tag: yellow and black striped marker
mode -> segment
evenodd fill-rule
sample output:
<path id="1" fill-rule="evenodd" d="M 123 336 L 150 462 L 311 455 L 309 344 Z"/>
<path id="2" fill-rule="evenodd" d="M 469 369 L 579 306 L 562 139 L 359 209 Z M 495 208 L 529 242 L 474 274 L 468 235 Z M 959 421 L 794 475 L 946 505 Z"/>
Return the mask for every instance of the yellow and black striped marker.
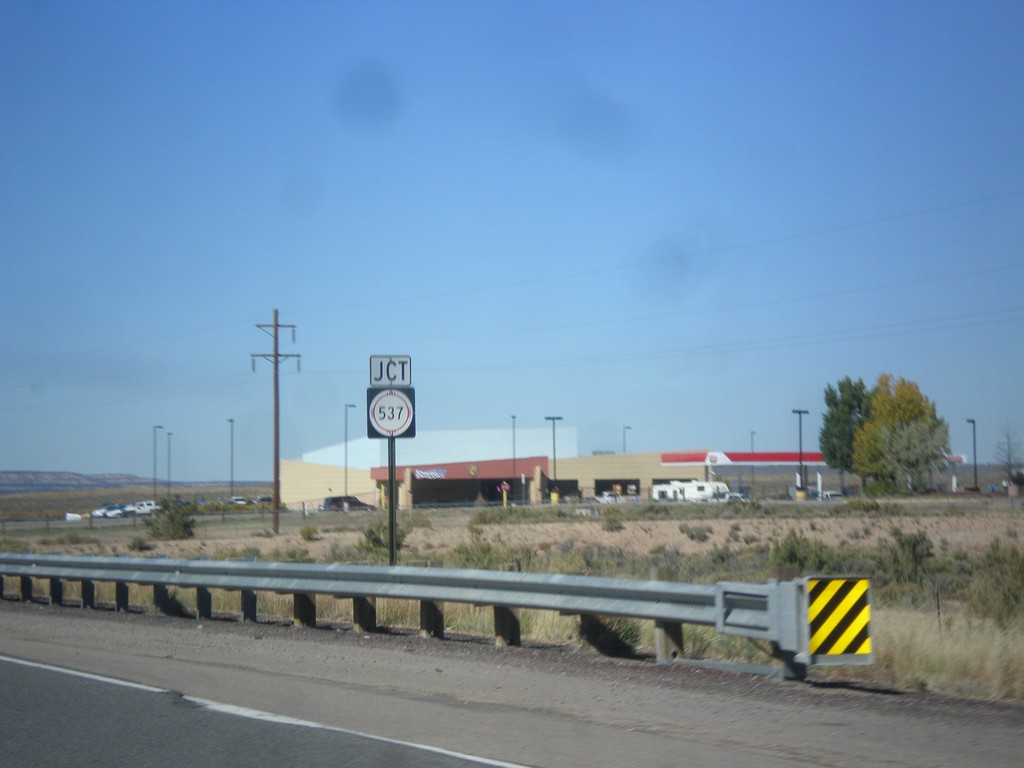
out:
<path id="1" fill-rule="evenodd" d="M 872 655 L 870 628 L 869 580 L 857 578 L 810 578 L 807 582 L 808 606 L 808 619 L 810 630 L 809 653 L 814 656 L 823 657 L 853 656 L 858 657 Z"/>

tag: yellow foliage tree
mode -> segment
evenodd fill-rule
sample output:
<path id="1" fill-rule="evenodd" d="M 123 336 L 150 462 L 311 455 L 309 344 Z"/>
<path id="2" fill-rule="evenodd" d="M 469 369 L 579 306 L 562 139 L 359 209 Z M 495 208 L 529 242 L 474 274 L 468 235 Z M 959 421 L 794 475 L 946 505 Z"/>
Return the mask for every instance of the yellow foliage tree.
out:
<path id="1" fill-rule="evenodd" d="M 942 469 L 948 443 L 948 424 L 937 416 L 935 404 L 923 395 L 915 382 L 882 373 L 870 395 L 869 417 L 854 435 L 853 460 L 855 471 L 888 491 L 914 492 L 925 489 L 929 472 Z"/>

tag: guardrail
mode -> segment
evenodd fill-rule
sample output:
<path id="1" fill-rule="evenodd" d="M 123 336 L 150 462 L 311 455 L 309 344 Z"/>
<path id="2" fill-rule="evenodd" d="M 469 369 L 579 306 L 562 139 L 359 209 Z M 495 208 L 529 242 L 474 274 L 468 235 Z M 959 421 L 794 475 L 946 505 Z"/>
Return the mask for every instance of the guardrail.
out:
<path id="1" fill-rule="evenodd" d="M 33 600 L 35 579 L 49 580 L 49 601 L 63 605 L 64 581 L 81 582 L 82 607 L 95 608 L 95 582 L 115 583 L 115 610 L 128 610 L 128 584 L 151 585 L 156 609 L 168 611 L 168 587 L 196 588 L 197 618 L 212 617 L 211 589 L 240 592 L 241 620 L 256 621 L 256 592 L 293 595 L 293 620 L 297 625 L 316 626 L 316 595 L 353 599 L 353 627 L 358 631 L 373 631 L 377 627 L 375 599 L 386 598 L 420 601 L 420 634 L 440 638 L 444 636 L 443 603 L 461 603 L 493 607 L 495 640 L 498 645 L 519 645 L 521 628 L 514 609 L 550 610 L 592 621 L 604 615 L 654 620 L 657 661 L 667 662 L 684 659 L 683 624 L 714 626 L 719 633 L 769 641 L 781 663 L 781 677 L 803 680 L 808 664 L 872 664 L 869 587 L 866 579 L 821 577 L 760 584 L 721 582 L 709 586 L 657 580 L 634 580 L 520 572 L 243 561 L 192 560 L 1 553 L 0 558 L 0 595 L 6 596 L 5 576 L 19 579 L 18 599 Z"/>

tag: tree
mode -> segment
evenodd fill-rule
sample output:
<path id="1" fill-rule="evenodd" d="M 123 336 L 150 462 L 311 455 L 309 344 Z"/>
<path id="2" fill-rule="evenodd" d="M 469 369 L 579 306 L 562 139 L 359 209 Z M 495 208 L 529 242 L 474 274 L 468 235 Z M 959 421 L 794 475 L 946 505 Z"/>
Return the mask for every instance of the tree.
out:
<path id="1" fill-rule="evenodd" d="M 834 389 L 831 384 L 826 387 L 824 398 L 827 410 L 823 416 L 822 425 L 819 435 L 819 446 L 827 465 L 841 472 L 841 485 L 843 485 L 842 473 L 854 471 L 853 457 L 854 437 L 857 429 L 863 425 L 868 415 L 870 400 L 866 385 L 860 378 L 855 382 L 848 376 L 838 382 Z"/>
<path id="2" fill-rule="evenodd" d="M 1022 471 L 1019 466 L 1022 458 L 1021 447 L 1016 431 L 1008 425 L 1002 428 L 1001 433 L 1002 438 L 996 447 L 996 460 L 1004 472 L 1008 482 L 1012 484 L 1022 484 Z"/>
<path id="3" fill-rule="evenodd" d="M 942 471 L 949 441 L 948 426 L 944 419 L 937 417 L 935 405 L 921 393 L 917 383 L 885 373 L 879 376 L 878 382 L 869 395 L 868 416 L 855 432 L 853 446 L 853 465 L 856 472 L 872 480 L 874 485 L 882 490 L 911 493 L 926 490 L 928 474 L 933 471 Z"/>

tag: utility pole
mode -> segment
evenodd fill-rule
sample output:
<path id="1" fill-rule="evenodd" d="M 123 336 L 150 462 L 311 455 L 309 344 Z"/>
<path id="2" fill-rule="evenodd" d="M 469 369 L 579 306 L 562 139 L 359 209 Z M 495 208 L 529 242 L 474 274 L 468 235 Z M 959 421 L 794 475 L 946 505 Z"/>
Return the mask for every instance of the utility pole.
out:
<path id="1" fill-rule="evenodd" d="M 274 534 L 279 534 L 280 486 L 280 444 L 279 421 L 279 364 L 282 359 L 296 358 L 297 371 L 301 371 L 301 354 L 280 354 L 279 349 L 279 331 L 283 328 L 291 329 L 292 343 L 295 343 L 295 324 L 285 325 L 278 323 L 278 309 L 273 309 L 273 324 L 257 324 L 257 328 L 269 334 L 273 340 L 273 352 L 269 354 L 261 353 L 251 353 L 252 368 L 255 373 L 256 358 L 261 358 L 271 362 L 273 367 L 274 429 L 273 445 L 274 461 L 273 472 L 272 525 Z"/>

